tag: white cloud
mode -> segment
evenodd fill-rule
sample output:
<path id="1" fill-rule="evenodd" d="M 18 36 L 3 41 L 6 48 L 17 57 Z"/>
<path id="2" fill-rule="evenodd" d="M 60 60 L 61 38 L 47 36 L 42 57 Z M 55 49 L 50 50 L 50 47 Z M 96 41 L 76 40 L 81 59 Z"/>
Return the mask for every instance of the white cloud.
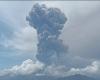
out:
<path id="1" fill-rule="evenodd" d="M 96 75 L 96 77 L 99 73 L 100 75 L 100 62 L 99 61 L 95 61 L 93 62 L 92 63 L 92 64 L 85 66 L 87 67 L 81 68 L 73 68 L 67 69 L 67 67 L 62 65 L 57 66 L 53 65 L 47 67 L 44 72 L 45 75 L 58 76 L 69 76 L 77 74 L 88 75 L 92 76 L 90 75 Z"/>
<path id="2" fill-rule="evenodd" d="M 12 32 L 11 36 L 5 37 L 8 35 L 2 34 L 0 36 L 0 41 L 1 41 L 0 44 L 1 45 L 7 48 L 15 49 L 21 51 L 20 53 L 36 53 L 37 51 L 37 38 L 35 30 L 27 24 L 26 17 L 29 13 L 30 10 L 33 5 L 33 2 L 32 4 L 33 0 L 32 2 L 12 2 L 14 1 L 10 2 L 9 1 L 5 2 L 1 2 L 0 5 L 1 5 L 0 7 L 1 15 L 0 13 L 1 21 L 2 21 L 8 25 L 10 25 L 7 27 L 10 28 L 8 27 L 10 26 L 13 33 Z M 10 37 L 10 39 L 7 38 Z M 2 27 L 1 28 L 2 30 Z M 2 42 L 1 40 L 2 39 Z"/>
<path id="3" fill-rule="evenodd" d="M 49 66 L 45 69 L 43 73 L 46 75 L 57 76 L 63 76 L 64 72 L 65 73 L 67 69 L 64 65 L 57 66 L 55 65 L 51 65 Z"/>
<path id="4" fill-rule="evenodd" d="M 88 67 L 82 68 L 72 68 L 68 71 L 68 75 L 77 74 L 81 74 L 88 75 L 86 74 L 90 75 L 97 74 L 100 70 L 100 62 L 99 61 L 96 61 L 92 62 L 92 64 L 87 66 Z M 99 72 L 99 74 L 100 74 L 100 73 Z"/>
<path id="5" fill-rule="evenodd" d="M 9 69 L 5 69 L 0 71 L 0 76 L 11 75 L 9 76 L 22 75 L 28 75 L 33 73 L 37 75 L 37 76 L 42 75 L 56 76 L 60 76 L 58 77 L 63 76 L 64 77 L 65 76 L 69 76 L 77 74 L 88 75 L 92 76 L 90 75 L 96 75 L 96 77 L 99 73 L 100 75 L 100 62 L 98 61 L 91 62 L 93 63 L 83 68 L 73 68 L 67 69 L 67 67 L 63 65 L 57 65 L 59 66 L 55 65 L 50 65 L 46 67 L 44 64 L 38 61 L 33 61 L 30 59 L 29 59 L 25 61 L 20 65 L 16 65 Z M 41 73 L 39 73 L 40 70 L 44 71 Z"/>
<path id="6" fill-rule="evenodd" d="M 43 69 L 44 65 L 44 64 L 38 61 L 35 61 L 35 62 L 30 59 L 27 60 L 26 60 L 20 65 L 16 65 L 9 69 L 5 69 L 1 71 L 0 72 L 0 76 L 11 75 L 9 76 L 20 75 L 26 75 L 30 74 L 35 73 Z"/>
<path id="7" fill-rule="evenodd" d="M 36 53 L 37 51 L 37 44 L 38 42 L 36 32 L 33 28 L 29 26 L 30 27 L 26 27 L 22 28 L 18 31 L 14 32 L 13 36 L 11 37 L 13 38 L 7 39 L 5 38 L 4 42 L 1 44 L 5 47 L 15 49 L 25 52 L 30 52 L 34 53 L 32 52 Z"/>

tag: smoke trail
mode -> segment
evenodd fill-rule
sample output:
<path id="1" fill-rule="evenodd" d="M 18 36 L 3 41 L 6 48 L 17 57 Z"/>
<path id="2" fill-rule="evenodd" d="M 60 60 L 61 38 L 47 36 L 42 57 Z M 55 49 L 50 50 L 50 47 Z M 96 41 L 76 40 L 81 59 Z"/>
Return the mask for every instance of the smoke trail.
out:
<path id="1" fill-rule="evenodd" d="M 59 35 L 61 34 L 61 30 L 62 30 L 67 19 L 65 15 L 57 8 L 48 8 L 44 5 L 35 4 L 30 12 L 28 17 L 26 18 L 29 22 L 29 24 L 37 30 L 38 38 L 39 43 L 38 43 L 37 47 L 38 45 L 38 50 L 37 59 L 38 59 L 43 62 L 47 64 L 49 64 L 53 63 L 54 59 L 56 55 L 56 58 L 59 58 L 60 56 L 61 55 L 65 53 L 66 53 L 67 49 L 67 45 L 66 47 L 62 42 L 63 41 L 59 39 Z"/>

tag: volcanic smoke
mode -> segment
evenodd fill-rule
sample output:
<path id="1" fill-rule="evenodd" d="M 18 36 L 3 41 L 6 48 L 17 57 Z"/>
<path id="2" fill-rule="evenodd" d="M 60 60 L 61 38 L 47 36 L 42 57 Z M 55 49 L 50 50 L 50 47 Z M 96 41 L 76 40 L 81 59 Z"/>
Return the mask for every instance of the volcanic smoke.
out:
<path id="1" fill-rule="evenodd" d="M 37 44 L 38 50 L 38 54 L 36 55 L 37 59 L 45 63 L 46 64 L 51 64 L 57 61 L 57 59 L 59 59 L 62 54 L 66 54 L 67 50 L 67 46 L 63 44 L 63 42 L 60 38 L 59 40 L 59 36 L 61 33 L 62 28 L 63 30 L 64 25 L 67 20 L 66 15 L 65 17 L 64 13 L 62 13 L 60 9 L 56 8 L 47 8 L 44 4 L 40 5 L 39 4 L 35 4 L 31 10 L 29 14 L 29 17 L 28 15 L 26 19 L 30 22 L 29 23 L 32 27 L 36 29 L 38 37 L 38 46 Z"/>

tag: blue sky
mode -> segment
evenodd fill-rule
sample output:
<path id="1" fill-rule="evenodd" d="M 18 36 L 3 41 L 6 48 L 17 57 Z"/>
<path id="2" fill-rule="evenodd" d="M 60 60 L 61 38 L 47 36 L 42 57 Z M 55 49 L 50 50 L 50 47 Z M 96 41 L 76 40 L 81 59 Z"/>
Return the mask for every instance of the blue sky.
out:
<path id="1" fill-rule="evenodd" d="M 38 43 L 36 30 L 30 26 L 28 22 L 26 21 L 26 17 L 29 13 L 31 10 L 32 6 L 36 3 L 44 4 L 43 3 L 47 5 L 47 7 L 56 7 L 60 9 L 61 9 L 62 12 L 64 12 L 68 19 L 68 20 L 64 26 L 64 28 L 60 37 L 63 41 L 64 44 L 68 45 L 68 51 L 67 56 L 63 57 L 66 62 L 64 61 L 64 65 L 59 66 L 51 65 L 46 68 L 44 72 L 46 74 L 51 74 L 56 72 L 49 72 L 53 69 L 53 71 L 56 71 L 57 70 L 60 75 L 58 68 L 62 70 L 66 68 L 69 69 L 69 73 L 65 74 L 68 75 L 70 75 L 73 71 L 73 74 L 78 73 L 82 73 L 87 74 L 88 72 L 92 73 L 92 71 L 88 69 L 91 68 L 98 74 L 96 74 L 96 75 L 100 74 L 99 72 L 100 70 L 100 57 L 99 59 L 100 53 L 99 55 L 100 51 L 100 27 L 99 28 L 100 22 L 100 2 L 96 1 L 52 1 L 36 1 L 0 1 L 0 69 L 4 68 L 3 69 L 12 67 L 16 65 L 20 65 L 18 66 L 18 70 L 22 69 L 23 65 L 24 67 L 24 62 L 22 61 L 26 61 L 25 64 L 31 64 L 36 67 L 32 68 L 33 72 L 35 72 L 34 69 L 42 69 L 43 65 L 46 65 L 37 61 L 35 56 L 37 53 L 37 43 Z M 42 66 L 37 68 L 38 64 Z M 10 69 L 13 71 L 16 67 L 12 68 L 14 69 Z M 29 70 L 27 67 L 26 71 Z M 62 71 L 61 75 L 63 73 Z M 93 72 L 92 76 L 94 74 Z M 73 56 L 73 60 L 72 58 Z M 22 66 L 21 64 L 22 62 Z M 95 71 L 94 69 L 95 67 Z"/>

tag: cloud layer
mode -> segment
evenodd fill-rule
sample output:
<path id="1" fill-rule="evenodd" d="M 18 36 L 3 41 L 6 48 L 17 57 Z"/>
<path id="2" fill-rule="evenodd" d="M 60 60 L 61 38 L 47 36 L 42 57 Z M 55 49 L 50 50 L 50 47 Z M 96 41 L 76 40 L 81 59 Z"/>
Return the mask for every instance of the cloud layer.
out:
<path id="1" fill-rule="evenodd" d="M 5 76 L 9 75 L 10 76 L 23 75 L 27 75 L 36 73 L 41 70 L 43 69 L 44 65 L 44 64 L 38 61 L 34 62 L 30 59 L 27 59 L 29 60 L 25 60 L 21 65 L 16 65 L 9 69 L 5 69 L 0 71 L 0 76 Z"/>
<path id="2" fill-rule="evenodd" d="M 100 74 L 100 61 L 96 61 L 92 62 L 89 66 L 88 64 L 86 67 L 80 68 L 75 68 L 73 67 L 69 69 L 67 69 L 67 67 L 63 65 L 58 66 L 54 65 L 51 65 L 47 67 L 44 71 L 44 75 L 59 76 L 57 77 L 64 76 L 62 77 L 69 76 L 77 74 L 87 75 L 90 76 L 95 75 L 95 77 L 98 77 Z"/>
<path id="3" fill-rule="evenodd" d="M 4 42 L 0 44 L 3 46 L 7 48 L 10 48 L 19 50 L 23 52 L 32 52 L 36 53 L 37 51 L 37 45 L 36 47 L 37 43 L 37 38 L 36 33 L 34 29 L 30 27 L 25 27 L 19 30 L 20 31 L 15 31 L 13 34 L 13 35 L 10 39 L 4 38 Z M 4 37 L 6 37 L 5 34 Z"/>

